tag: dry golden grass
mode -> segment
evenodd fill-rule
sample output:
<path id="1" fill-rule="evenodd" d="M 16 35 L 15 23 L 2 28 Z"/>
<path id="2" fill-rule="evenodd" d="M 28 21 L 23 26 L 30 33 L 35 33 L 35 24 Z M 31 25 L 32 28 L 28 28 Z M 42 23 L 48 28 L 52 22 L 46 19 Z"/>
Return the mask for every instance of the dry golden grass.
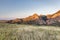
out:
<path id="1" fill-rule="evenodd" d="M 57 30 L 53 31 L 55 30 L 47 30 L 43 28 L 40 27 L 45 27 L 43 26 L 30 25 L 18 24 L 12 24 L 0 23 L 0 40 L 60 40 L 59 35 L 60 37 L 60 31 L 55 31 Z M 48 26 L 44 26 L 46 27 L 48 27 Z"/>

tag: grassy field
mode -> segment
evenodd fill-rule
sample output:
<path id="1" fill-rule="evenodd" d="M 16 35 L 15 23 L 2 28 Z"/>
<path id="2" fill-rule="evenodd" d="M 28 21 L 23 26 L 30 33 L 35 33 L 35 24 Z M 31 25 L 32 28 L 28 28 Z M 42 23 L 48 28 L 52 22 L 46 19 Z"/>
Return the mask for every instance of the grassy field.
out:
<path id="1" fill-rule="evenodd" d="M 19 24 L 10 24 L 4 23 L 0 23 L 0 40 L 60 40 L 60 27 L 48 26 L 43 26 L 31 25 Z"/>

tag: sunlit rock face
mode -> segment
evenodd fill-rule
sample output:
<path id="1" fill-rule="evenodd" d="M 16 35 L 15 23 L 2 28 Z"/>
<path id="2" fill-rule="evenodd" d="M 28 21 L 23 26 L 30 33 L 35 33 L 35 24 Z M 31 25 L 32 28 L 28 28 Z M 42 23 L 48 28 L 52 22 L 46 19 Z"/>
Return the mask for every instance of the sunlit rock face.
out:
<path id="1" fill-rule="evenodd" d="M 23 18 L 23 23 L 29 24 L 33 24 L 42 25 L 46 25 L 47 16 L 43 15 L 40 16 L 36 14 L 33 15 L 28 17 L 24 19 Z"/>
<path id="2" fill-rule="evenodd" d="M 59 16 L 60 16 L 60 10 L 55 13 L 54 14 L 50 14 L 46 15 L 48 19 L 49 18 L 55 18 Z"/>
<path id="3" fill-rule="evenodd" d="M 49 19 L 53 16 L 49 14 L 47 15 L 46 15 L 48 19 Z"/>
<path id="4" fill-rule="evenodd" d="M 60 16 L 60 9 L 59 11 L 53 14 L 52 17 L 52 18 L 56 18 L 56 17 Z"/>
<path id="5" fill-rule="evenodd" d="M 23 23 L 28 23 L 26 22 L 31 23 L 29 22 L 34 23 L 31 21 L 33 21 L 39 18 L 40 17 L 36 14 L 32 14 L 34 15 L 27 17 L 23 19 Z"/>

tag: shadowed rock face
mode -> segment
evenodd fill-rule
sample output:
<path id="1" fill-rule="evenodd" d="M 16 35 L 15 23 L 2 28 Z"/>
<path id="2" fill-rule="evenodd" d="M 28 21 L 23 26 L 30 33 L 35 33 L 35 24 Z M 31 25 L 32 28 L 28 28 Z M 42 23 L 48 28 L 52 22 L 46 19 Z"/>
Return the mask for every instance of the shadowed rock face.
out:
<path id="1" fill-rule="evenodd" d="M 47 16 L 43 15 L 41 17 L 42 20 L 46 21 L 47 20 Z"/>
<path id="2" fill-rule="evenodd" d="M 49 15 L 40 15 L 40 16 L 35 13 L 34 15 L 21 19 L 19 18 L 12 20 L 7 21 L 7 23 L 15 23 L 22 24 L 20 23 L 26 24 L 30 24 L 43 25 L 60 25 L 60 11 L 56 12 L 55 14 Z"/>
<path id="3" fill-rule="evenodd" d="M 36 20 L 36 24 L 41 25 L 46 25 L 47 16 L 43 15 L 42 16 L 38 16 L 40 17 Z"/>

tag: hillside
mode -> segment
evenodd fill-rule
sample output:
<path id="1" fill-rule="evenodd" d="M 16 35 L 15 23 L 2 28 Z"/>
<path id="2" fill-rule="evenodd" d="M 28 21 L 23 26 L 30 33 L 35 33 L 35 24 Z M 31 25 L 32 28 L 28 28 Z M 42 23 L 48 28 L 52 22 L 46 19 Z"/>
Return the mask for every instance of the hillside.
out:
<path id="1" fill-rule="evenodd" d="M 57 25 L 60 26 L 60 10 L 56 12 L 57 13 L 46 15 L 39 15 L 35 13 L 32 15 L 25 18 L 17 18 L 13 20 L 9 20 L 5 22 L 7 23 L 14 23 L 23 24 L 21 23 L 26 24 L 31 24 L 44 25 L 55 25 L 53 26 Z"/>

